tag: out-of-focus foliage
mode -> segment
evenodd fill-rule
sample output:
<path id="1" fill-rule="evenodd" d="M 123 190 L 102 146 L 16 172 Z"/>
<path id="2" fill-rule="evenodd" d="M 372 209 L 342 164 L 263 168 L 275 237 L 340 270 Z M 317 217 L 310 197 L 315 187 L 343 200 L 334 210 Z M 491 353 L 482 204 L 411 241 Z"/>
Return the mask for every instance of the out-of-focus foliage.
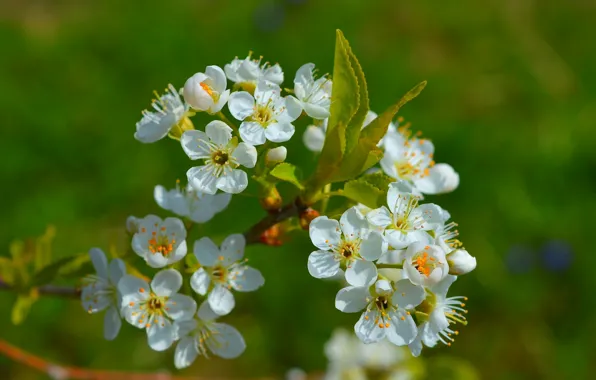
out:
<path id="1" fill-rule="evenodd" d="M 398 112 L 435 143 L 437 162 L 448 162 L 461 174 L 461 184 L 454 193 L 436 197 L 467 233 L 460 238 L 478 261 L 478 269 L 455 284 L 452 291 L 469 297 L 470 324 L 462 329 L 454 345 L 424 352 L 439 363 L 443 355 L 456 356 L 472 364 L 484 379 L 587 378 L 594 370 L 596 279 L 591 273 L 596 261 L 589 244 L 591 211 L 596 209 L 595 185 L 596 53 L 594 47 L 596 8 L 591 1 L 543 2 L 525 0 L 436 2 L 432 1 L 217 1 L 141 2 L 103 1 L 49 2 L 4 0 L 0 5 L 0 84 L 0 172 L 4 205 L 0 227 L 0 273 L 6 281 L 11 240 L 42 235 L 50 222 L 57 227 L 52 260 L 79 254 L 94 246 L 124 251 L 129 243 L 123 227 L 127 216 L 161 212 L 151 197 L 154 184 L 172 185 L 192 164 L 173 140 L 144 146 L 133 139 L 134 124 L 151 99 L 151 91 L 172 83 L 178 87 L 191 75 L 211 64 L 222 65 L 250 49 L 285 68 L 287 88 L 301 64 L 313 61 L 322 72 L 332 72 L 335 29 L 342 28 L 366 76 L 371 108 L 380 113 L 421 80 L 429 81 L 424 93 Z M 310 372 L 326 367 L 322 346 L 338 324 L 349 329 L 354 318 L 334 311 L 333 301 L 338 285 L 314 280 L 306 272 L 306 259 L 312 248 L 305 233 L 293 233 L 291 242 L 281 247 L 251 246 L 245 254 L 267 279 L 264 288 L 238 300 L 237 312 L 226 320 L 240 329 L 249 345 L 244 356 L 230 363 L 222 359 L 202 360 L 184 373 L 208 376 L 254 376 L 279 374 L 296 365 Z M 126 325 L 115 343 L 102 340 L 102 317 L 88 315 L 76 301 L 39 297 L 22 326 L 0 329 L 0 337 L 54 361 L 93 368 L 145 370 L 172 369 L 172 357 L 149 350 L 144 335 Z M 255 198 L 257 186 L 234 198 L 228 210 L 201 228 L 199 233 L 216 237 L 244 230 L 265 214 Z M 306 126 L 298 124 L 296 134 L 288 146 L 288 161 L 313 170 L 314 156 L 302 146 L 301 134 Z M 0 357 L 0 372 L 9 379 L 37 379 L 39 374 Z M 0 323 L 8 327 L 17 294 L 2 292 Z M 282 195 L 295 191 L 291 184 L 281 184 Z M 13 281 L 25 280 L 16 270 Z"/>

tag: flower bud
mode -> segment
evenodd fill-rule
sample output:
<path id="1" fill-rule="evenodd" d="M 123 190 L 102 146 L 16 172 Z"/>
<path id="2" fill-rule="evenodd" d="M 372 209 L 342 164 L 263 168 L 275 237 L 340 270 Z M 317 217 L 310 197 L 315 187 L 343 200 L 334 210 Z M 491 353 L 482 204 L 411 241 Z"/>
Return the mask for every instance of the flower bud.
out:
<path id="1" fill-rule="evenodd" d="M 262 233 L 260 237 L 260 241 L 264 244 L 272 246 L 279 246 L 283 243 L 280 238 L 281 232 L 280 225 L 276 224 L 271 227 Z"/>
<path id="2" fill-rule="evenodd" d="M 183 91 L 184 98 L 189 105 L 198 110 L 205 111 L 213 105 L 214 101 L 211 95 L 212 91 L 210 87 L 204 82 L 209 78 L 203 73 L 196 73 L 188 79 L 185 83 Z"/>
<path id="3" fill-rule="evenodd" d="M 139 221 L 140 221 L 137 217 L 133 216 L 129 216 L 126 221 L 126 228 L 128 233 L 132 235 L 133 234 L 137 233 L 139 228 Z"/>
<path id="4" fill-rule="evenodd" d="M 282 200 L 281 196 L 275 186 L 271 186 L 270 188 L 264 191 L 262 196 L 260 197 L 259 201 L 263 209 L 267 211 L 277 211 L 282 205 Z"/>
<path id="5" fill-rule="evenodd" d="M 310 222 L 320 215 L 319 212 L 311 208 L 308 208 L 300 214 L 299 218 L 299 222 L 302 229 L 307 231 L 309 230 Z"/>
<path id="6" fill-rule="evenodd" d="M 312 125 L 307 127 L 303 135 L 303 141 L 306 147 L 310 150 L 314 152 L 321 152 L 323 148 L 325 140 L 325 131 L 320 127 Z"/>
<path id="7" fill-rule="evenodd" d="M 449 273 L 455 275 L 461 275 L 466 274 L 470 272 L 475 269 L 476 265 L 476 258 L 471 256 L 465 249 L 459 249 L 450 253 L 447 257 L 447 261 L 449 265 Z"/>
<path id="8" fill-rule="evenodd" d="M 268 163 L 277 163 L 285 161 L 285 160 L 287 156 L 287 151 L 286 147 L 282 146 L 280 146 L 275 148 L 268 151 L 266 158 Z"/>
<path id="9" fill-rule="evenodd" d="M 375 284 L 375 291 L 379 296 L 391 294 L 393 291 L 393 289 L 390 282 L 386 280 L 378 280 Z"/>

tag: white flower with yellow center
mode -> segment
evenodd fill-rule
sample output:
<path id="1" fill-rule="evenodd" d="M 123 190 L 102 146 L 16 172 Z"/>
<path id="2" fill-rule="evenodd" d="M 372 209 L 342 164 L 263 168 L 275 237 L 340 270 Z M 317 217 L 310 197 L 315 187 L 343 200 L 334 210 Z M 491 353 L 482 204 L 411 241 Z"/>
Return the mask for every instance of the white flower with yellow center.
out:
<path id="1" fill-rule="evenodd" d="M 367 218 L 371 224 L 384 229 L 385 236 L 390 246 L 394 249 L 404 249 L 416 240 L 430 244 L 433 238 L 425 231 L 431 230 L 441 221 L 442 209 L 438 206 L 431 204 L 419 205 L 418 203 L 420 198 L 413 193 L 412 185 L 406 181 L 401 180 L 390 184 L 387 196 L 387 204 L 389 208 L 384 206 L 367 213 Z"/>
<path id="2" fill-rule="evenodd" d="M 446 277 L 450 271 L 444 251 L 439 247 L 435 245 L 430 245 L 423 242 L 413 242 L 407 249 L 404 255 L 403 268 L 406 275 L 413 284 L 420 285 L 426 287 L 430 287 L 438 283 Z"/>
<path id="3" fill-rule="evenodd" d="M 176 189 L 166 190 L 163 186 L 157 185 L 154 190 L 154 198 L 159 206 L 180 216 L 185 217 L 196 223 L 204 223 L 212 219 L 218 213 L 226 209 L 231 199 L 231 195 L 226 193 L 221 193 L 212 195 L 203 193 L 195 190 L 189 185 L 185 188 L 180 188 L 177 183 Z"/>
<path id="4" fill-rule="evenodd" d="M 312 252 L 308 259 L 308 271 L 314 278 L 327 278 L 335 276 L 340 270 L 341 265 L 346 268 L 345 275 L 346 281 L 353 286 L 367 286 L 373 283 L 377 278 L 377 268 L 373 262 L 386 252 L 387 245 L 381 233 L 371 230 L 366 218 L 358 211 L 355 206 L 344 212 L 339 221 L 323 216 L 317 217 L 310 224 L 309 230 L 311 241 L 319 250 Z"/>
<path id="5" fill-rule="evenodd" d="M 188 367 L 196 360 L 197 356 L 201 355 L 208 358 L 210 353 L 225 359 L 233 359 L 238 357 L 245 351 L 246 345 L 242 335 L 233 327 L 227 324 L 219 323 L 215 321 L 219 316 L 212 310 L 207 302 L 203 302 L 199 308 L 196 318 L 186 321 L 176 322 L 177 334 L 180 339 L 176 347 L 174 359 L 175 366 L 179 369 Z"/>
<path id="6" fill-rule="evenodd" d="M 251 57 L 252 53 L 251 53 L 244 59 L 238 59 L 237 57 L 230 63 L 225 65 L 224 70 L 228 79 L 235 83 L 237 87 L 241 88 L 252 93 L 257 85 L 258 82 L 263 81 L 269 84 L 281 85 L 284 78 L 283 72 L 279 64 L 270 65 L 267 63 L 261 64 L 262 57 L 258 60 Z"/>
<path id="7" fill-rule="evenodd" d="M 183 94 L 186 101 L 194 110 L 205 111 L 211 114 L 219 112 L 224 106 L 229 99 L 230 91 L 226 89 L 227 85 L 227 80 L 224 72 L 219 66 L 207 66 L 205 73 L 200 72 L 195 74 L 187 80 L 184 86 Z"/>
<path id="8" fill-rule="evenodd" d="M 246 143 L 237 143 L 237 140 L 232 138 L 232 129 L 224 123 L 216 120 L 207 124 L 205 132 L 194 130 L 184 132 L 181 138 L 181 142 L 184 152 L 193 160 L 204 160 L 204 165 L 191 168 L 187 172 L 188 182 L 195 190 L 208 194 L 215 194 L 218 189 L 228 193 L 240 193 L 248 186 L 248 178 L 246 173 L 238 167 L 242 166 L 252 168 L 256 165 L 257 153 L 255 147 Z"/>
<path id="9" fill-rule="evenodd" d="M 165 94 L 160 96 L 155 92 L 156 98 L 152 103 L 153 111 L 144 110 L 142 119 L 136 125 L 136 132 L 133 137 L 141 142 L 146 143 L 153 143 L 165 137 L 174 126 L 184 122 L 185 117 L 188 107 L 182 100 L 176 89 L 170 84 L 166 90 Z"/>
<path id="10" fill-rule="evenodd" d="M 89 252 L 91 260 L 97 274 L 88 276 L 83 279 L 84 286 L 81 291 L 81 299 L 83 308 L 91 314 L 106 310 L 104 317 L 104 337 L 107 341 L 115 339 L 119 332 L 121 325 L 121 318 L 119 310 L 120 306 L 120 301 L 117 289 L 117 285 L 121 277 L 126 274 L 126 268 L 123 261 L 119 259 L 113 259 L 109 264 L 105 254 L 100 248 L 92 248 Z"/>
<path id="11" fill-rule="evenodd" d="M 234 297 L 230 289 L 243 292 L 248 292 L 256 290 L 264 284 L 264 278 L 258 270 L 248 266 L 242 261 L 246 240 L 242 234 L 234 234 L 227 237 L 218 248 L 209 238 L 205 237 L 195 242 L 194 247 L 194 253 L 201 266 L 191 277 L 190 282 L 192 289 L 200 295 L 205 295 L 209 293 L 207 300 L 212 310 L 219 315 L 226 315 L 235 307 Z"/>
<path id="12" fill-rule="evenodd" d="M 233 117 L 242 122 L 239 129 L 242 140 L 253 145 L 263 145 L 267 140 L 279 143 L 287 141 L 294 135 L 295 128 L 291 123 L 301 115 L 301 106 L 293 96 L 281 97 L 281 89 L 276 85 L 259 82 L 254 92 L 254 97 L 248 92 L 243 91 L 233 93 L 230 97 L 228 104 L 229 109 Z"/>
<path id="13" fill-rule="evenodd" d="M 331 102 L 332 81 L 326 76 L 316 79 L 314 75 L 315 67 L 314 63 L 307 63 L 299 68 L 294 79 L 294 92 L 306 114 L 315 119 L 325 119 L 329 117 L 329 110 Z"/>
<path id="14" fill-rule="evenodd" d="M 139 221 L 138 231 L 134 235 L 132 239 L 132 247 L 135 253 L 144 259 L 151 268 L 160 268 L 174 263 L 182 259 L 187 254 L 186 234 L 186 230 L 182 221 L 177 218 L 167 218 L 164 220 L 154 215 L 149 215 Z"/>
<path id="15" fill-rule="evenodd" d="M 122 295 L 121 313 L 128 322 L 138 328 L 146 329 L 149 346 L 156 351 L 162 351 L 168 349 L 176 339 L 177 335 L 174 322 L 192 319 L 198 306 L 191 297 L 178 293 L 182 285 L 182 275 L 174 269 L 166 269 L 157 273 L 151 282 L 151 286 L 145 281 L 137 277 L 126 275 L 122 277 L 118 284 L 118 289 Z"/>
<path id="16" fill-rule="evenodd" d="M 375 283 L 374 289 L 366 287 L 356 287 L 352 286 L 341 289 L 336 296 L 335 304 L 337 309 L 347 313 L 356 313 L 365 309 L 355 327 L 356 335 L 365 343 L 374 343 L 382 340 L 386 337 L 393 344 L 401 346 L 411 343 L 416 337 L 417 331 L 416 324 L 411 315 L 411 311 L 425 299 L 425 292 L 422 287 L 411 283 L 407 278 L 393 283 L 386 280 L 380 280 Z"/>
<path id="17" fill-rule="evenodd" d="M 427 289 L 427 295 L 425 300 L 420 306 L 417 315 L 421 323 L 418 328 L 418 333 L 416 339 L 410 343 L 409 347 L 414 356 L 419 356 L 422 349 L 422 344 L 431 347 L 435 346 L 439 341 L 448 346 L 450 346 L 460 331 L 450 328 L 456 324 L 468 325 L 465 315 L 468 311 L 464 309 L 467 297 L 447 297 L 447 293 L 450 286 L 458 278 L 450 274 L 438 283 Z"/>

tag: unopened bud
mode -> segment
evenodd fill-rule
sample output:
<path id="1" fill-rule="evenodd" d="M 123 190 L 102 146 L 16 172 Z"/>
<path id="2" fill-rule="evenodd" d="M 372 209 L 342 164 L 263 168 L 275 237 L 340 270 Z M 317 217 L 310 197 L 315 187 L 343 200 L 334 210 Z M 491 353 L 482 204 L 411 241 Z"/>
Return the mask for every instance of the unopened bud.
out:
<path id="1" fill-rule="evenodd" d="M 264 244 L 272 246 L 278 246 L 282 245 L 282 240 L 280 239 L 281 231 L 279 224 L 276 224 L 271 227 L 262 233 L 260 237 L 260 241 Z"/>
<path id="2" fill-rule="evenodd" d="M 259 201 L 263 209 L 267 211 L 275 211 L 279 210 L 282 205 L 282 200 L 281 196 L 275 186 L 271 186 L 270 188 L 264 191 L 262 196 L 260 197 Z"/>
<path id="3" fill-rule="evenodd" d="M 302 229 L 308 231 L 309 229 L 310 222 L 317 217 L 320 216 L 319 212 L 311 208 L 308 208 L 300 214 L 299 218 L 299 222 Z"/>
<path id="4" fill-rule="evenodd" d="M 268 163 L 277 163 L 285 161 L 285 160 L 287 156 L 287 151 L 286 147 L 282 146 L 280 146 L 275 148 L 268 151 L 267 154 L 266 158 Z"/>
<path id="5" fill-rule="evenodd" d="M 133 234 L 137 233 L 139 228 L 139 220 L 138 218 L 133 216 L 129 216 L 126 221 L 126 228 L 128 233 L 132 235 Z"/>
<path id="6" fill-rule="evenodd" d="M 449 265 L 449 274 L 460 275 L 467 274 L 476 268 L 476 258 L 472 256 L 464 249 L 458 249 L 454 251 L 447 255 L 447 261 Z"/>

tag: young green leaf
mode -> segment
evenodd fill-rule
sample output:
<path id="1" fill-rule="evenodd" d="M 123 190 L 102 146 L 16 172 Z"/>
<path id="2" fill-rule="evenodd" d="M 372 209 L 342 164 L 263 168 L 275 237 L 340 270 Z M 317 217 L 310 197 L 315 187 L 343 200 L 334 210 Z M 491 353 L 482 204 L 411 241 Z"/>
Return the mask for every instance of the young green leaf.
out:
<path id="1" fill-rule="evenodd" d="M 300 181 L 300 174 L 299 169 L 295 166 L 291 164 L 283 162 L 275 166 L 269 173 L 272 176 L 280 180 L 288 182 L 296 186 L 301 190 L 304 188 Z"/>
<path id="2" fill-rule="evenodd" d="M 369 183 L 363 178 L 358 179 L 347 182 L 344 187 L 343 195 L 348 198 L 359 203 L 361 203 L 370 208 L 377 208 L 381 206 L 385 203 L 386 196 L 386 192 Z"/>
<path id="3" fill-rule="evenodd" d="M 347 51 L 350 60 L 350 64 L 356 76 L 359 90 L 359 105 L 357 110 L 350 120 L 346 130 L 346 147 L 344 156 L 348 156 L 355 147 L 358 141 L 361 131 L 363 125 L 369 110 L 369 103 L 367 85 L 364 73 L 360 64 L 352 50 L 347 40 L 344 37 L 344 45 Z"/>
<path id="4" fill-rule="evenodd" d="M 18 325 L 22 323 L 28 315 L 32 305 L 38 299 L 38 295 L 36 290 L 32 290 L 29 294 L 19 294 L 13 306 L 11 314 L 11 320 L 14 325 Z"/>

